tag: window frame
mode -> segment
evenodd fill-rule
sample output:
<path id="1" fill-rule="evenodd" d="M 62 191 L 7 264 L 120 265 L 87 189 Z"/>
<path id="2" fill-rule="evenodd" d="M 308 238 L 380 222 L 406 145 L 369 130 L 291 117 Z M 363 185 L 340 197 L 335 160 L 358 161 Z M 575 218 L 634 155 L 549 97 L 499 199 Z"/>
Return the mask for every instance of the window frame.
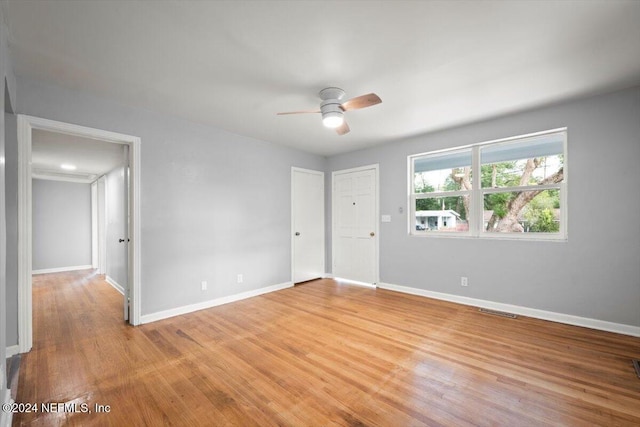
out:
<path id="1" fill-rule="evenodd" d="M 415 154 L 407 156 L 408 166 L 408 235 L 418 237 L 468 238 L 482 239 L 545 241 L 568 241 L 568 208 L 567 204 L 568 182 L 568 152 L 567 148 L 568 134 L 568 129 L 564 127 L 549 130 L 449 148 Z M 482 147 L 509 143 L 552 134 L 558 134 L 562 137 L 563 173 L 563 180 L 558 183 L 539 185 L 532 185 L 492 188 L 482 188 L 480 151 Z M 484 198 L 486 194 L 547 190 L 558 190 L 560 202 L 560 230 L 556 232 L 524 232 L 520 233 L 512 232 L 503 233 L 497 232 L 487 232 L 484 228 Z M 415 160 L 422 157 L 441 155 L 470 148 L 472 155 L 471 173 L 473 177 L 471 190 L 423 193 L 415 193 Z M 468 231 L 458 232 L 434 230 L 426 232 L 416 230 L 416 200 L 425 199 L 462 196 L 468 194 L 470 198 L 467 220 L 469 227 Z"/>

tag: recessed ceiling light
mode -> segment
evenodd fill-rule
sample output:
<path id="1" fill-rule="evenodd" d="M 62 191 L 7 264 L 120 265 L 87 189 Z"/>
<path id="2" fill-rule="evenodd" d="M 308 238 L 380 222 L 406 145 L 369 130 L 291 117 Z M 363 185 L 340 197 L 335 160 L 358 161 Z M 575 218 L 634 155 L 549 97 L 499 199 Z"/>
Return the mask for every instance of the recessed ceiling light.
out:
<path id="1" fill-rule="evenodd" d="M 76 166 L 75 165 L 67 164 L 62 164 L 60 167 L 65 170 L 76 170 Z"/>

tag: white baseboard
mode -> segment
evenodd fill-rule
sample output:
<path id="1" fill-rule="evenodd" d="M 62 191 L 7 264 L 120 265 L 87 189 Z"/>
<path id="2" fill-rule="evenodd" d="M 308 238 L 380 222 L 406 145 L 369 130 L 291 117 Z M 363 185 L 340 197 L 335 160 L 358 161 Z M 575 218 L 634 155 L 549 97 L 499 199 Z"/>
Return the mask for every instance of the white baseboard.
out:
<path id="1" fill-rule="evenodd" d="M 4 411 L 0 411 L 0 427 L 11 427 L 12 423 L 12 417 L 13 413 L 10 411 L 6 411 L 2 410 Z M 11 391 L 8 389 L 3 390 L 2 402 L 3 406 L 6 404 L 11 404 L 14 402 L 11 398 Z"/>
<path id="2" fill-rule="evenodd" d="M 293 282 L 286 282 L 284 283 L 278 284 L 236 294 L 185 306 L 175 308 L 145 315 L 140 316 L 140 323 L 145 324 L 172 317 L 185 314 L 234 302 L 268 293 L 277 291 L 292 287 L 293 287 Z"/>
<path id="3" fill-rule="evenodd" d="M 32 270 L 32 275 L 63 272 L 80 270 L 91 269 L 93 268 L 92 265 L 81 265 L 79 266 L 74 266 L 54 268 L 34 270 Z"/>
<path id="4" fill-rule="evenodd" d="M 449 294 L 431 291 L 410 287 L 395 285 L 381 282 L 376 285 L 380 288 L 415 295 L 427 297 L 456 303 L 512 313 L 524 316 L 561 323 L 633 336 L 640 337 L 640 327 L 588 318 L 566 314 L 513 305 Z"/>
<path id="5" fill-rule="evenodd" d="M 124 287 L 119 284 L 113 279 L 110 276 L 106 275 L 105 276 L 105 281 L 118 291 L 120 294 L 124 295 Z"/>
<path id="6" fill-rule="evenodd" d="M 6 349 L 6 357 L 8 358 L 20 353 L 19 349 L 19 345 L 11 345 L 13 346 L 8 346 Z"/>

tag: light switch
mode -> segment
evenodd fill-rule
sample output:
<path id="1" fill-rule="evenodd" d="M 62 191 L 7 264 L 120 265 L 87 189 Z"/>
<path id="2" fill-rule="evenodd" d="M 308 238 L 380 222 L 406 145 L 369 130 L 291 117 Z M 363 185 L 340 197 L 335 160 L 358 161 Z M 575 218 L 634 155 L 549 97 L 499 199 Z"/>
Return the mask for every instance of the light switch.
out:
<path id="1" fill-rule="evenodd" d="M 386 222 L 391 222 L 391 215 L 382 215 L 381 218 L 381 222 L 385 223 Z"/>

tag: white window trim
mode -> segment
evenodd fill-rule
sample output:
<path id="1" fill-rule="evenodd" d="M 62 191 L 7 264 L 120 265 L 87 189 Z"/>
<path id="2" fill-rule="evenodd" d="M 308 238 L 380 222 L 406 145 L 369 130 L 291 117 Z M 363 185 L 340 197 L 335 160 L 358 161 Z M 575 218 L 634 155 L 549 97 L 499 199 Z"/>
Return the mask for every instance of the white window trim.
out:
<path id="1" fill-rule="evenodd" d="M 408 231 L 409 235 L 420 238 L 461 238 L 484 239 L 542 241 L 566 242 L 568 238 L 568 208 L 567 204 L 568 182 L 568 153 L 567 149 L 568 129 L 564 127 L 538 132 L 450 148 L 425 152 L 408 156 L 408 210 Z M 563 140 L 563 151 L 564 159 L 563 168 L 564 174 L 562 182 L 555 184 L 535 185 L 494 188 L 481 188 L 481 179 L 472 179 L 472 191 L 467 190 L 444 192 L 420 193 L 414 193 L 415 159 L 427 155 L 435 155 L 472 148 L 472 171 L 481 171 L 480 148 L 484 146 L 511 142 L 523 139 L 555 133 L 564 133 Z M 549 189 L 558 189 L 560 198 L 560 231 L 556 233 L 501 233 L 485 232 L 484 227 L 484 194 L 490 194 L 508 192 L 548 190 Z M 440 231 L 416 232 L 415 227 L 416 207 L 415 209 L 416 200 L 432 198 L 461 196 L 468 194 L 472 197 L 468 212 L 469 232 L 452 232 Z"/>

